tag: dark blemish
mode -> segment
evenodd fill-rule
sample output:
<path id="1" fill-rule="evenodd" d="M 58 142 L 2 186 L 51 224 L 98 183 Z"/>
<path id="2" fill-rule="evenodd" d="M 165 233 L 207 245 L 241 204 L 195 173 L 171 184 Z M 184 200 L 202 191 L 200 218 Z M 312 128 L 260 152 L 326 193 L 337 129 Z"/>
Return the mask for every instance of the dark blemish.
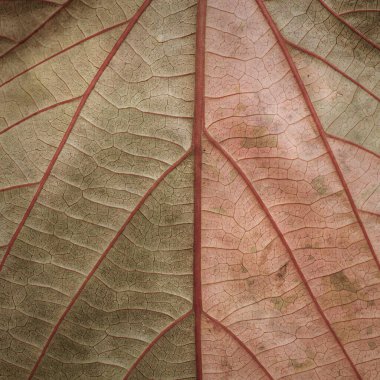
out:
<path id="1" fill-rule="evenodd" d="M 214 207 L 216 208 L 211 208 L 210 210 L 218 214 L 228 215 L 227 214 L 227 210 L 223 209 L 225 208 L 219 207 Z"/>
<path id="2" fill-rule="evenodd" d="M 312 187 L 317 191 L 319 195 L 324 195 L 327 193 L 328 189 L 327 185 L 325 184 L 325 180 L 323 176 L 319 176 L 315 178 L 314 178 L 311 183 Z"/>
<path id="3" fill-rule="evenodd" d="M 243 273 L 247 273 L 248 271 L 242 264 L 241 266 L 241 272 Z"/>
<path id="4" fill-rule="evenodd" d="M 357 286 L 349 280 L 349 278 L 342 272 L 344 271 L 340 271 L 331 275 L 330 278 L 332 284 L 335 290 L 345 290 L 351 292 L 356 292 L 357 290 Z"/>
<path id="5" fill-rule="evenodd" d="M 291 364 L 294 369 L 297 370 L 303 370 L 309 367 L 309 368 L 313 366 L 313 361 L 307 359 L 303 362 L 300 362 L 296 360 L 291 360 Z"/>
<path id="6" fill-rule="evenodd" d="M 282 307 L 283 309 L 284 304 L 284 300 L 280 297 L 275 297 L 271 299 L 271 301 L 276 309 L 280 311 L 281 311 Z"/>
<path id="7" fill-rule="evenodd" d="M 228 361 L 226 357 L 223 357 L 222 360 L 221 365 L 222 363 L 222 366 L 229 369 L 230 370 L 232 370 L 233 369 L 232 364 Z"/>
<path id="8" fill-rule="evenodd" d="M 247 106 L 241 103 L 239 103 L 236 108 L 237 111 L 240 112 L 244 112 L 247 108 Z"/>
<path id="9" fill-rule="evenodd" d="M 375 342 L 371 341 L 368 342 L 368 346 L 371 350 L 375 350 L 373 349 L 377 348 L 377 344 Z"/>
<path id="10" fill-rule="evenodd" d="M 276 275 L 279 280 L 285 279 L 284 278 L 287 272 L 287 269 L 288 263 L 286 263 L 277 271 Z"/>

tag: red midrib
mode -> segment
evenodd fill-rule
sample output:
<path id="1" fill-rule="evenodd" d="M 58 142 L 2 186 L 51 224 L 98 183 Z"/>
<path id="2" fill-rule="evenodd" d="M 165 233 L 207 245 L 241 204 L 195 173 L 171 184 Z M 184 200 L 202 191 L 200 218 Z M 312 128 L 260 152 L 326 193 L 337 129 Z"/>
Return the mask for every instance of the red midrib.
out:
<path id="1" fill-rule="evenodd" d="M 202 248 L 201 239 L 201 215 L 202 211 L 201 200 L 202 174 L 202 132 L 204 124 L 204 102 L 205 80 L 205 47 L 206 25 L 206 18 L 207 0 L 198 0 L 196 38 L 196 57 L 195 68 L 196 72 L 195 79 L 195 99 L 194 120 L 193 135 L 194 157 L 194 252 L 193 275 L 194 288 L 193 291 L 193 303 L 195 318 L 195 342 L 196 368 L 197 380 L 202 380 L 202 363 L 201 330 L 202 308 L 201 259 L 201 252 Z"/>

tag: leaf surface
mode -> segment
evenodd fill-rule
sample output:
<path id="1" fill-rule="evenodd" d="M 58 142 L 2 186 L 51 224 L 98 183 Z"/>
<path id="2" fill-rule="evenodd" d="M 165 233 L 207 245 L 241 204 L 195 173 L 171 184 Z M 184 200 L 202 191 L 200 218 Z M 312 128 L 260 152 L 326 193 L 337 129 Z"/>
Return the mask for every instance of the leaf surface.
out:
<path id="1" fill-rule="evenodd" d="M 0 0 L 0 79 L 0 378 L 10 379 L 377 379 L 380 371 L 380 256 L 380 89 L 377 3 L 333 0 L 178 0 L 35 0 L 27 1 Z"/>

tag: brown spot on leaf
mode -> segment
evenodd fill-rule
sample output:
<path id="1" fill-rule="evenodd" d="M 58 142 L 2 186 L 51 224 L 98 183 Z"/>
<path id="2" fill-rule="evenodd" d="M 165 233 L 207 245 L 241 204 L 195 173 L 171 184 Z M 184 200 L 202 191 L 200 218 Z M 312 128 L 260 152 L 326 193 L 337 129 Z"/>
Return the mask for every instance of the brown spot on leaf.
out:
<path id="1" fill-rule="evenodd" d="M 334 289 L 339 291 L 344 290 L 351 292 L 355 292 L 358 290 L 357 285 L 350 281 L 348 277 L 341 271 L 339 272 L 335 273 L 330 276 L 330 279 Z"/>
<path id="2" fill-rule="evenodd" d="M 276 276 L 279 280 L 283 280 L 287 272 L 287 269 L 288 263 L 286 263 L 277 271 Z"/>
<path id="3" fill-rule="evenodd" d="M 296 372 L 307 370 L 306 369 L 314 367 L 314 364 L 312 360 L 308 359 L 307 359 L 304 361 L 299 361 L 295 359 L 293 359 L 289 362 L 291 362 L 291 366 L 296 370 Z"/>
<path id="4" fill-rule="evenodd" d="M 276 309 L 280 311 L 281 311 L 284 305 L 284 299 L 283 301 L 282 297 L 275 297 L 271 299 L 271 301 L 273 304 L 275 308 Z"/>
<path id="5" fill-rule="evenodd" d="M 368 346 L 371 350 L 375 350 L 373 349 L 377 348 L 377 344 L 375 342 L 371 341 L 368 342 Z"/>
<path id="6" fill-rule="evenodd" d="M 328 188 L 325 182 L 325 180 L 323 176 L 319 176 L 315 178 L 314 178 L 311 183 L 312 187 L 321 195 L 325 195 L 327 192 Z"/>
<path id="7" fill-rule="evenodd" d="M 240 112 L 244 112 L 247 108 L 247 106 L 241 103 L 239 103 L 236 108 L 237 111 Z"/>

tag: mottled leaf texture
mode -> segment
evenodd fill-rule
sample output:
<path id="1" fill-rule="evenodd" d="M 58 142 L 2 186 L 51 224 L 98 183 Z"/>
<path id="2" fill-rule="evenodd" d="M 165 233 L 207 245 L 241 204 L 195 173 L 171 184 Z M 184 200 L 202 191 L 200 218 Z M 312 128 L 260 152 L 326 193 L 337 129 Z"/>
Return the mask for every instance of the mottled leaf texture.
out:
<path id="1" fill-rule="evenodd" d="M 0 0 L 0 380 L 168 379 L 246 380 L 380 380 L 380 1 L 373 0 Z"/>

